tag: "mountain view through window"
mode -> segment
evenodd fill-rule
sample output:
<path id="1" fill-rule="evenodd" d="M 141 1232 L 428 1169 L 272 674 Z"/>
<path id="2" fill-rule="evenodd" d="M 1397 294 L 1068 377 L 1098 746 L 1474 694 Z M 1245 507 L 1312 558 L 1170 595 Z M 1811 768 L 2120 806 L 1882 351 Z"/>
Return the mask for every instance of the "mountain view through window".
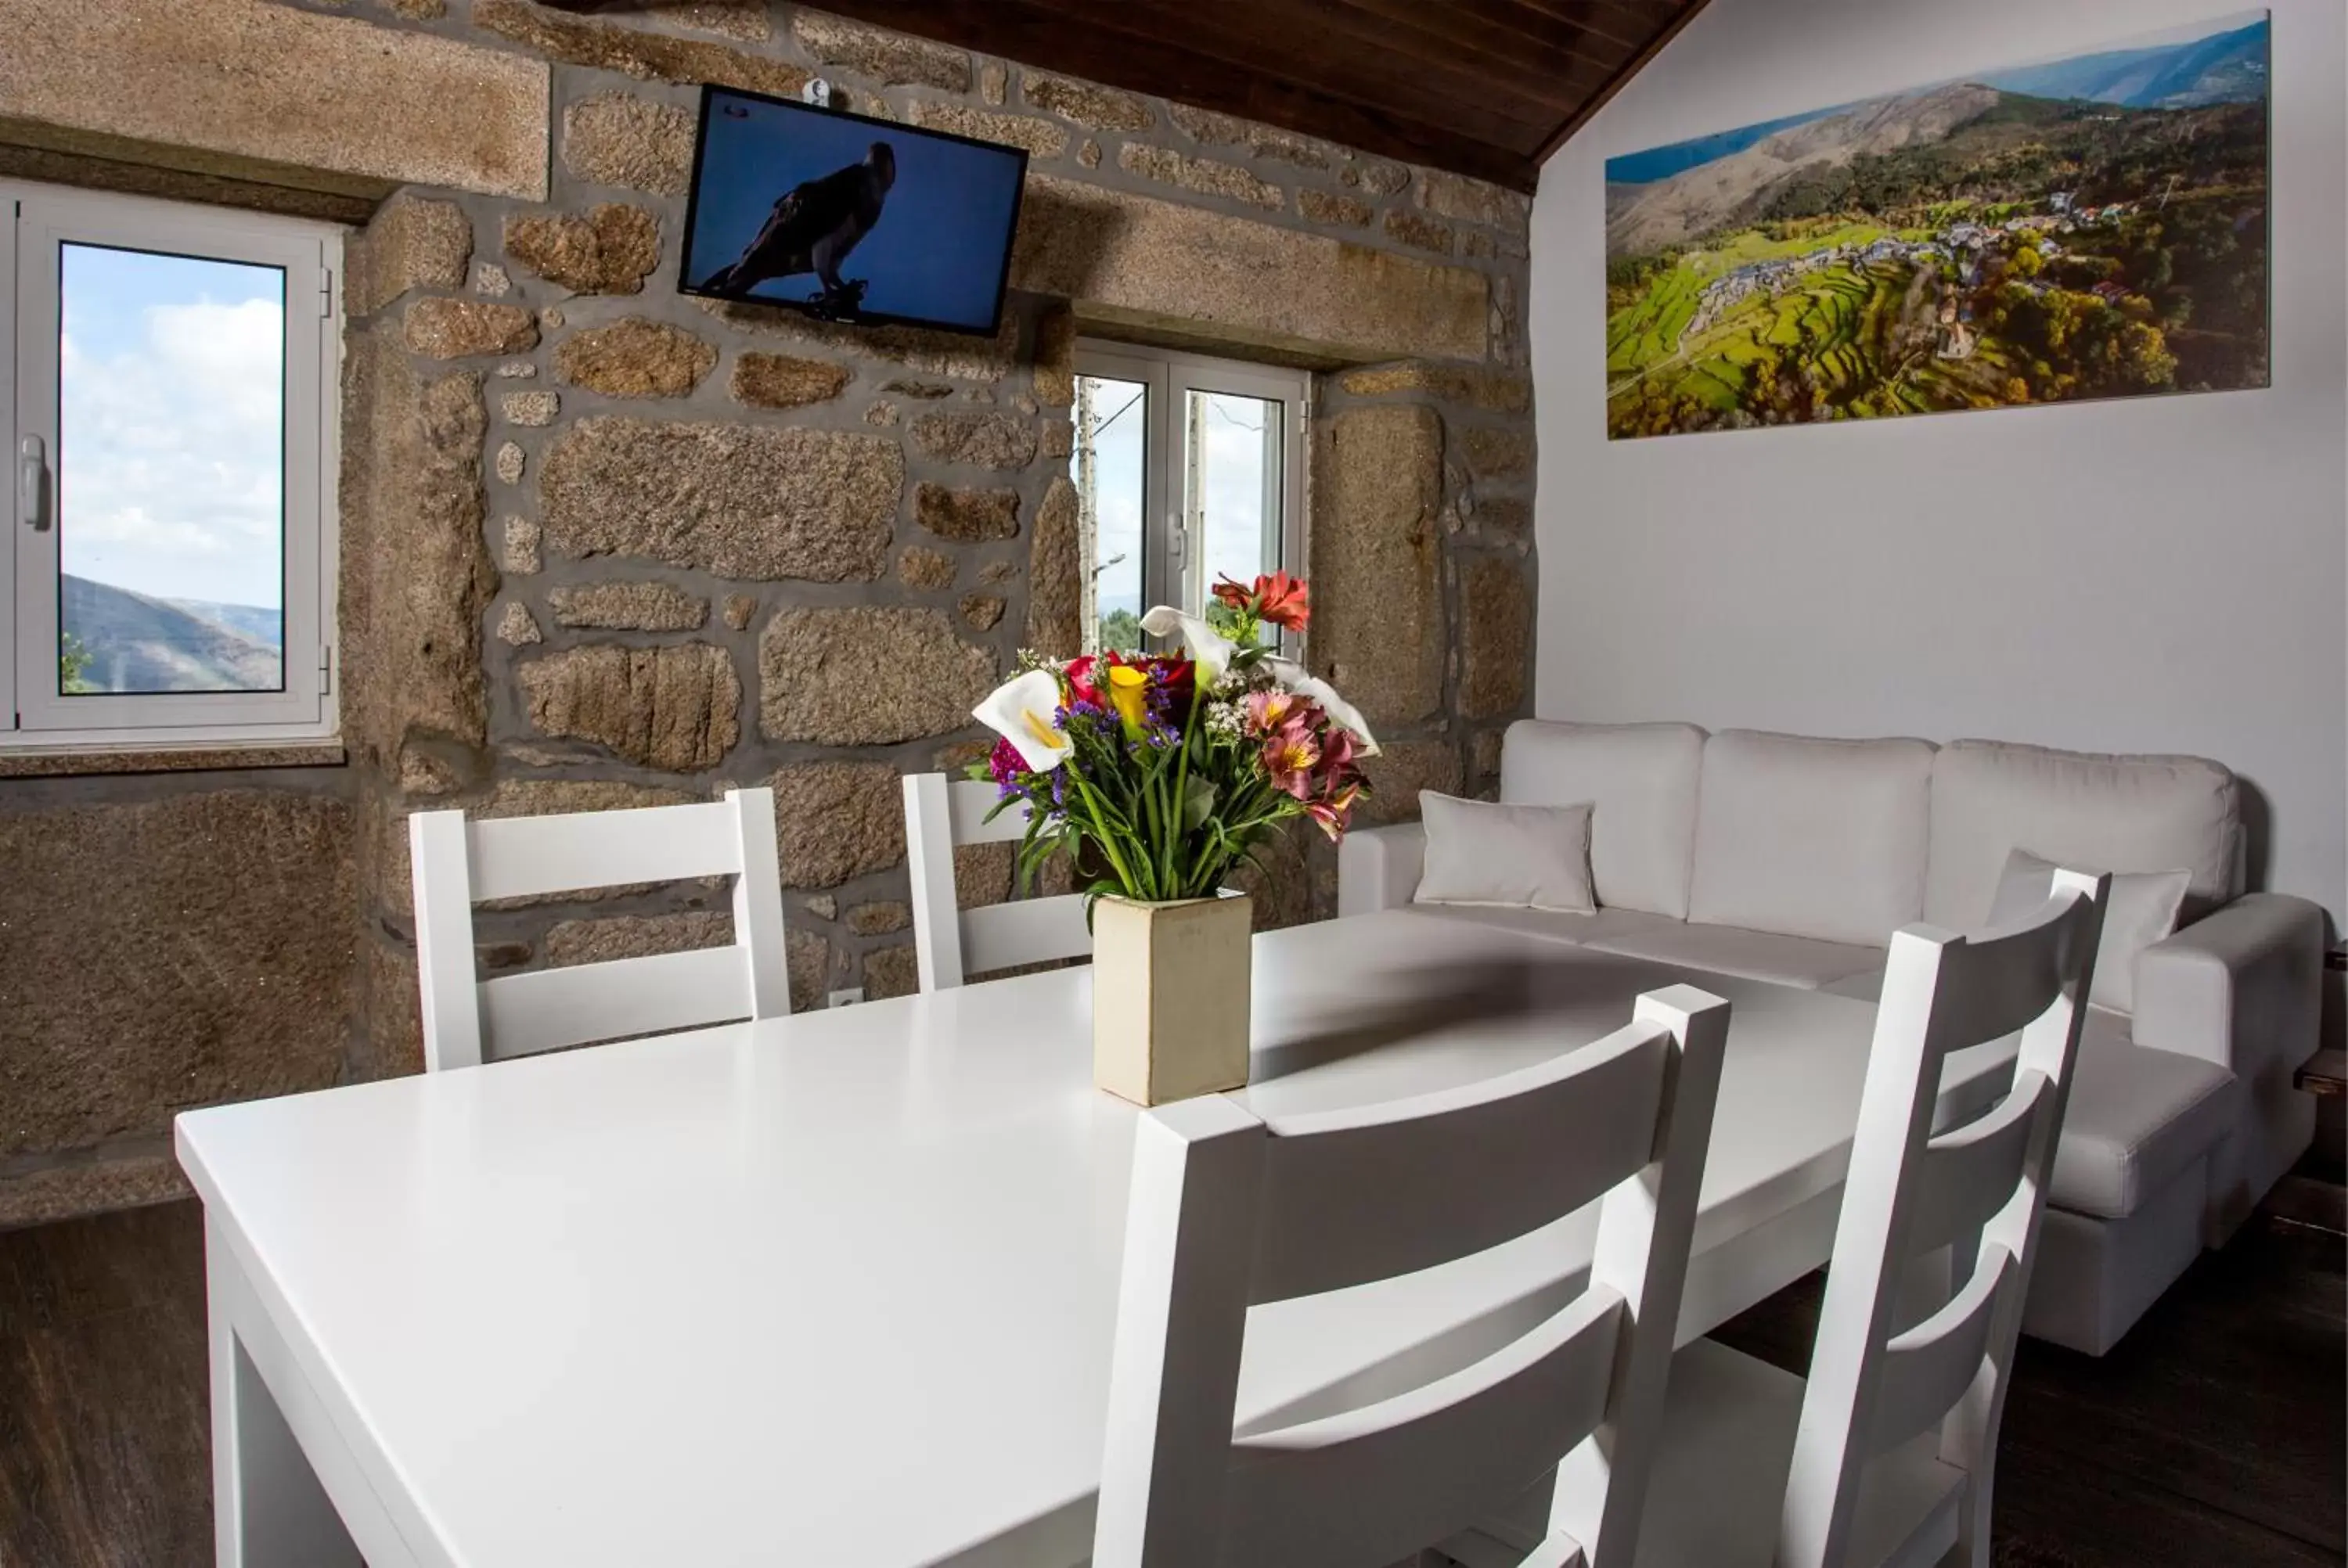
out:
<path id="1" fill-rule="evenodd" d="M 61 248 L 57 480 L 59 603 L 58 691 L 62 695 L 276 691 L 283 688 L 285 283 L 280 268 L 68 242 Z"/>

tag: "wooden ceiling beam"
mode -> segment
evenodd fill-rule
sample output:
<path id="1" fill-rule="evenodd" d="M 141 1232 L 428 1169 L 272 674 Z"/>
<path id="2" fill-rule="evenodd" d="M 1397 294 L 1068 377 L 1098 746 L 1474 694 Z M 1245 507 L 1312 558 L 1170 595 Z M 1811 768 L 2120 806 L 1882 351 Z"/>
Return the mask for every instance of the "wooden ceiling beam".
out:
<path id="1" fill-rule="evenodd" d="M 1552 89 L 1562 77 L 1595 69 L 1601 80 L 1632 48 L 1590 30 L 1519 15 L 1501 5 L 1447 7 L 1430 6 L 1422 0 L 1329 0 L 1334 6 L 1375 16 L 1377 26 L 1387 30 L 1389 46 L 1406 53 L 1408 39 L 1433 43 L 1481 68 L 1494 67 L 1519 77 L 1539 75 Z"/>
<path id="2" fill-rule="evenodd" d="M 1539 142 L 1537 133 L 1518 143 L 1511 138 L 1554 124 L 1555 105 L 1520 102 L 1485 77 L 1426 56 L 1391 53 L 1382 28 L 1350 19 L 1342 5 L 1314 4 L 1313 23 L 1325 38 L 1350 37 L 1354 46 L 1346 52 L 1326 46 L 1297 74 L 1323 95 L 1344 99 L 1365 111 L 1385 113 L 1426 126 L 1428 117 L 1416 110 L 1428 98 L 1445 106 L 1443 123 L 1473 139 L 1527 152 Z M 1029 0 L 1070 15 L 1089 14 L 1106 27 L 1155 46 L 1189 47 L 1216 58 L 1231 70 L 1261 75 L 1266 59 L 1294 58 L 1299 48 L 1295 26 L 1256 0 L 1120 0 L 1117 6 L 1095 9 L 1080 0 Z"/>
<path id="3" fill-rule="evenodd" d="M 1443 92 L 1500 93 L 1519 103 L 1540 107 L 1545 125 L 1605 83 L 1617 63 L 1577 55 L 1560 46 L 1557 36 L 1541 42 L 1487 22 L 1468 8 L 1431 6 L 1419 0 L 1322 0 L 1321 21 L 1387 61 L 1382 90 L 1434 88 Z"/>
<path id="4" fill-rule="evenodd" d="M 1625 56 L 1635 54 L 1660 26 L 1664 26 L 1676 0 L 1484 0 L 1489 10 L 1523 18 L 1518 26 L 1542 30 L 1562 29 L 1609 41 Z"/>
<path id="5" fill-rule="evenodd" d="M 1702 9 L 1705 0 L 817 0 L 838 14 L 1033 66 L 1256 121 L 1402 161 L 1430 166 L 1529 192 L 1536 188 L 1540 163 L 1583 126 Z M 679 0 L 541 0 L 554 8 L 581 14 L 654 10 Z"/>
<path id="6" fill-rule="evenodd" d="M 1156 39 L 1106 26 L 1095 16 L 1062 12 L 1033 0 L 826 0 L 826 9 L 866 22 L 999 56 L 1022 63 L 1254 120 L 1342 144 L 1378 156 L 1440 168 L 1529 192 L 1537 180 L 1536 165 L 1519 149 L 1464 134 L 1454 127 L 1414 119 L 1390 105 L 1368 106 L 1351 101 L 1292 68 L 1274 75 L 1261 67 L 1241 67 L 1191 43 Z"/>
<path id="7" fill-rule="evenodd" d="M 1597 114 L 1626 84 L 1657 56 L 1706 5 L 1710 0 L 1680 0 L 1682 10 L 1653 39 L 1617 73 L 1616 77 L 1558 128 L 1536 154 L 1535 169 Z"/>

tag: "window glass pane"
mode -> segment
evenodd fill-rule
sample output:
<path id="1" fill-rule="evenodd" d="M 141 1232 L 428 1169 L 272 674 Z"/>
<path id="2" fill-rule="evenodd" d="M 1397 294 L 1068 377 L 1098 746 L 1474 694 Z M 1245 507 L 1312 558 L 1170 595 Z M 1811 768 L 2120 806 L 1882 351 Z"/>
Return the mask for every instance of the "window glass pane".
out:
<path id="1" fill-rule="evenodd" d="M 1279 401 L 1193 390 L 1188 394 L 1191 562 L 1187 589 L 1190 613 L 1202 613 L 1213 584 L 1225 575 L 1243 583 L 1280 567 L 1282 405 Z"/>
<path id="2" fill-rule="evenodd" d="M 59 442 L 56 459 L 60 586 L 59 690 L 62 695 L 283 690 L 284 273 L 278 268 L 67 242 L 60 248 Z"/>
<path id="3" fill-rule="evenodd" d="M 1145 462 L 1148 417 L 1146 384 L 1094 376 L 1077 377 L 1076 478 L 1081 503 L 1080 536 L 1086 547 L 1085 648 L 1139 650 L 1143 641 L 1138 623 L 1144 590 Z"/>

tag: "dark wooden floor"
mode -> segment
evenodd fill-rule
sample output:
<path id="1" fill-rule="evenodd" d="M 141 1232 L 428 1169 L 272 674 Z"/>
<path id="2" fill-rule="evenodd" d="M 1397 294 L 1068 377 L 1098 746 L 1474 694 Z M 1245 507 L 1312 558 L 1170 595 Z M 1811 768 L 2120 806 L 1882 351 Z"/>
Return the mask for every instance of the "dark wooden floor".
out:
<path id="1" fill-rule="evenodd" d="M 2219 1253 L 2205 1255 L 2106 1358 L 2098 1359 L 2024 1339 L 2004 1419 L 1993 1495 L 2000 1568 L 2134 1568 L 2171 1563 L 2246 1568 L 2341 1567 L 2348 1542 L 2348 1327 L 2343 1327 L 2348 1243 L 2338 1233 L 2260 1215 Z M 1806 1371 L 1824 1276 L 1813 1276 L 1723 1327 L 1716 1337 L 1788 1369 Z"/>
<path id="2" fill-rule="evenodd" d="M 1996 1498 L 2002 1568 L 2135 1568 L 2174 1563 L 2239 1568 L 2341 1563 L 2348 1545 L 2342 1477 L 2348 1469 L 2348 1340 L 2343 1339 L 2344 1242 L 2337 1234 L 2261 1218 L 2220 1254 L 2205 1256 L 2109 1357 L 2098 1361 L 2025 1341 L 1999 1459 Z M 176 1568 L 211 1561 L 201 1214 L 185 1203 L 0 1235 L 0 1568 Z M 1807 1366 L 1818 1291 L 1802 1285 L 1731 1324 L 1721 1337 L 1796 1370 Z"/>
<path id="3" fill-rule="evenodd" d="M 0 1568 L 176 1568 L 211 1562 L 207 1351 L 201 1210 L 191 1201 L 0 1235 Z"/>

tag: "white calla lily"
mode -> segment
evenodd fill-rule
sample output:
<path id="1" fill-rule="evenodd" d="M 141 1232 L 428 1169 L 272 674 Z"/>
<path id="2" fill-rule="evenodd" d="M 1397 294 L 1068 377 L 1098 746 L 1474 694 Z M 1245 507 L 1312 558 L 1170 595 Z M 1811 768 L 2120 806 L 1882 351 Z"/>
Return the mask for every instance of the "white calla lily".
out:
<path id="1" fill-rule="evenodd" d="M 1007 739 L 1031 770 L 1045 774 L 1062 765 L 1072 750 L 1066 735 L 1053 723 L 1061 700 L 1057 679 L 1046 670 L 1029 671 L 1001 685 L 973 711 L 973 716 Z"/>
<path id="2" fill-rule="evenodd" d="M 1210 685 L 1226 671 L 1239 650 L 1238 645 L 1214 630 L 1204 620 L 1163 605 L 1151 609 L 1140 620 L 1142 630 L 1154 636 L 1181 635 L 1189 656 L 1196 669 L 1196 678 L 1201 685 Z"/>
<path id="3" fill-rule="evenodd" d="M 1283 689 L 1315 702 L 1338 724 L 1352 733 L 1358 743 L 1358 754 L 1365 757 L 1380 755 L 1380 748 L 1362 714 L 1324 682 L 1312 676 L 1292 661 L 1274 657 L 1266 662 Z"/>

